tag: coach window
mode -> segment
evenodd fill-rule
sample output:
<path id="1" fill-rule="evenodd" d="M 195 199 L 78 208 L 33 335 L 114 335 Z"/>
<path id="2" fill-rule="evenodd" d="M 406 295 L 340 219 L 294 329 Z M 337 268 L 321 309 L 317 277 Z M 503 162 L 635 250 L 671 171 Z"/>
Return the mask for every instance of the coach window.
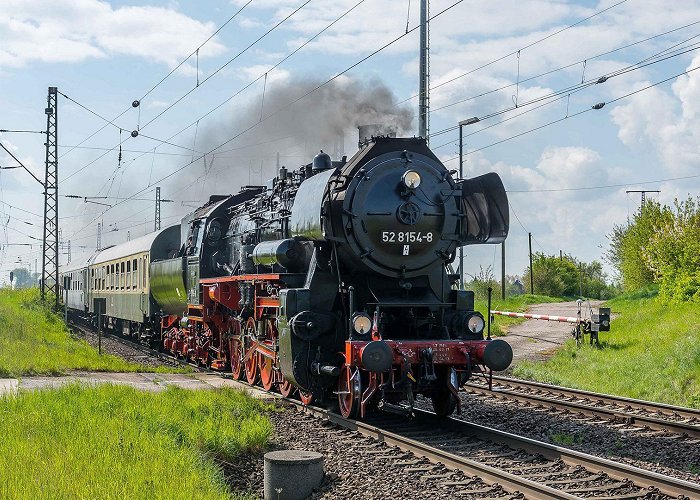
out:
<path id="1" fill-rule="evenodd" d="M 144 289 L 148 288 L 147 287 L 147 281 L 148 267 L 147 256 L 144 256 L 143 261 L 143 279 L 142 284 Z"/>
<path id="2" fill-rule="evenodd" d="M 133 271 L 132 280 L 132 288 L 136 289 L 138 285 L 139 280 L 138 279 L 138 271 L 137 260 L 135 257 L 132 261 L 132 273 Z"/>
<path id="3" fill-rule="evenodd" d="M 104 266 L 102 266 L 102 270 L 101 272 L 102 276 L 101 285 L 101 289 L 104 290 L 106 285 L 106 267 Z"/>
<path id="4" fill-rule="evenodd" d="M 126 279 L 125 288 L 130 290 L 131 286 L 131 281 L 132 273 L 131 264 L 131 260 L 126 261 Z"/>

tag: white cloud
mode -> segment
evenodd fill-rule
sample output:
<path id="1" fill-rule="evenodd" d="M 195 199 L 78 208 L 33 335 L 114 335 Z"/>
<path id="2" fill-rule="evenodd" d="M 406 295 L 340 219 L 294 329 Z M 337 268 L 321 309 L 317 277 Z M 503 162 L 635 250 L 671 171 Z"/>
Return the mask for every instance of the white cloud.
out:
<path id="1" fill-rule="evenodd" d="M 0 48 L 0 66 L 23 67 L 34 61 L 54 63 L 74 63 L 93 58 L 103 58 L 113 55 L 126 55 L 137 56 L 174 66 L 216 29 L 214 23 L 203 23 L 169 8 L 146 6 L 127 6 L 114 8 L 106 2 L 97 0 L 79 0 L 69 3 L 47 3 L 40 0 L 10 0 L 3 2 L 3 15 L 0 19 L 0 39 L 4 40 Z M 223 53 L 225 46 L 215 38 L 208 42 L 199 53 L 200 57 L 210 57 Z"/>
<path id="2" fill-rule="evenodd" d="M 652 88 L 631 97 L 627 104 L 615 107 L 610 113 L 612 120 L 618 127 L 618 137 L 626 145 L 633 148 L 650 145 L 659 157 L 664 168 L 673 175 L 682 175 L 697 173 L 697 169 L 700 164 L 700 125 L 696 119 L 700 108 L 700 70 L 681 76 L 673 83 L 671 93 L 659 88 Z M 700 66 L 700 55 L 694 58 L 687 69 L 691 69 Z M 639 82 L 638 89 L 650 84 L 648 82 Z"/>
<path id="3" fill-rule="evenodd" d="M 270 72 L 268 72 L 270 67 L 269 65 L 255 65 L 253 66 L 243 67 L 239 70 L 245 78 L 247 80 L 255 80 L 268 71 L 267 82 L 268 84 L 281 81 L 286 81 L 290 78 L 291 74 L 289 71 L 279 68 L 277 68 Z"/>

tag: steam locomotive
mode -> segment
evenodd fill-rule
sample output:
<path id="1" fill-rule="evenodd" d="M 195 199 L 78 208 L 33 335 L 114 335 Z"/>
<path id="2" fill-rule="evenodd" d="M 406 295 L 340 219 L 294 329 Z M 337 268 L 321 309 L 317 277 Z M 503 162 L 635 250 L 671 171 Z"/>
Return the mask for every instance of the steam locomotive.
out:
<path id="1" fill-rule="evenodd" d="M 181 225 L 106 250 L 82 264 L 63 270 L 69 278 L 83 283 L 66 283 L 70 292 L 82 294 L 68 305 L 99 318 L 107 326 L 161 345 L 164 350 L 220 370 L 231 369 L 232 376 L 288 395 L 297 390 L 304 403 L 337 397 L 340 412 L 347 417 L 363 417 L 372 407 L 408 414 L 418 394 L 431 399 L 436 414 L 449 415 L 459 406 L 458 390 L 473 373 L 507 369 L 513 353 L 506 341 L 484 339 L 484 317 L 474 309 L 474 293 L 456 288 L 457 277 L 451 265 L 461 245 L 499 243 L 507 237 L 509 221 L 507 197 L 501 180 L 495 172 L 462 181 L 446 169 L 421 138 L 376 137 L 366 141 L 350 160 L 334 161 L 322 151 L 310 163 L 294 171 L 281 167 L 278 175 L 265 186 L 246 186 L 233 196 L 212 196 L 208 203 L 183 219 Z"/>

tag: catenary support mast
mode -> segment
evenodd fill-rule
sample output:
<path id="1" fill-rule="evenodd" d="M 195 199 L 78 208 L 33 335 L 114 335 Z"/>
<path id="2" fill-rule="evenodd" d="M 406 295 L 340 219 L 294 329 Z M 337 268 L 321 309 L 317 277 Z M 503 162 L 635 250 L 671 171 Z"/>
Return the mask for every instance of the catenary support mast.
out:
<path id="1" fill-rule="evenodd" d="M 58 271 L 59 261 L 58 230 L 58 132 L 57 87 L 49 87 L 45 113 L 47 117 L 44 195 L 44 218 L 43 241 L 42 270 L 41 295 L 43 300 L 50 298 L 55 301 L 54 306 L 58 310 L 59 302 L 59 292 Z"/>

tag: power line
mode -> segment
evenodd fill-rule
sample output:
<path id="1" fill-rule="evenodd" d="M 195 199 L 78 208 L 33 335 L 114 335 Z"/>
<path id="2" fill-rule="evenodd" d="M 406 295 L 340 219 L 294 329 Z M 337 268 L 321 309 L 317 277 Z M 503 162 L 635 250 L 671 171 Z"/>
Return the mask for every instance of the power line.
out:
<path id="1" fill-rule="evenodd" d="M 345 74 L 380 52 L 407 36 L 414 31 L 420 28 L 419 25 L 393 39 L 353 64 L 297 98 L 278 108 L 260 120 L 202 155 L 171 172 L 157 181 L 133 194 L 132 196 L 137 196 L 153 185 L 158 184 L 177 174 L 198 161 L 236 139 L 251 130 L 257 127 L 262 123 L 277 114 L 283 110 L 288 108 Z M 428 19 L 429 22 L 447 12 L 465 0 L 458 0 Z M 72 234 L 76 234 L 88 227 L 97 219 L 93 219 L 90 223 Z M 105 211 L 106 212 L 115 207 L 121 205 L 125 201 L 121 201 Z"/>
<path id="2" fill-rule="evenodd" d="M 23 130 L 22 130 L 1 129 L 0 128 L 0 133 L 25 133 L 40 134 L 44 134 L 47 132 L 43 131 Z"/>
<path id="3" fill-rule="evenodd" d="M 486 91 L 468 98 L 460 100 L 437 109 L 433 109 L 431 113 L 457 104 L 482 97 L 514 86 L 546 76 L 578 65 L 631 47 L 672 33 L 695 25 L 700 24 L 700 20 L 690 23 L 631 43 L 577 61 L 524 79 L 495 88 Z M 400 102 L 402 103 L 417 97 L 417 95 Z M 442 84 L 443 85 L 461 77 L 457 77 Z"/>
<path id="4" fill-rule="evenodd" d="M 194 55 L 198 55 L 200 49 L 207 43 L 244 10 L 253 1 L 250 0 L 230 17 L 200 45 L 184 59 L 156 84 L 143 95 L 139 101 L 141 101 L 149 95 L 159 86 L 173 74 L 188 60 Z"/>
<path id="5" fill-rule="evenodd" d="M 5 145 L 0 142 L 0 146 L 4 150 L 26 171 L 42 186 L 44 186 L 44 182 L 40 180 L 37 176 L 22 163 L 9 149 L 5 147 Z"/>
<path id="6" fill-rule="evenodd" d="M 189 95 L 239 57 L 276 29 L 309 3 L 312 1 L 307 0 L 302 4 L 258 38 L 217 69 L 194 87 L 178 98 L 140 128 L 141 129 L 145 128 L 159 118 L 165 113 L 171 109 Z M 63 180 L 66 181 L 78 173 L 81 172 L 98 160 L 107 155 L 109 151 L 105 153 L 69 175 Z M 120 141 L 120 144 L 111 149 L 114 150 L 131 137 L 127 136 L 125 141 Z M 171 137 L 167 140 L 171 139 L 177 135 Z M 106 119 L 100 116 L 101 119 Z M 184 148 L 191 150 L 190 148 Z"/>
<path id="7" fill-rule="evenodd" d="M 136 130 L 130 131 L 121 127 L 93 110 L 87 106 L 81 103 L 60 91 L 57 91 L 60 95 L 92 114 L 117 128 L 121 132 L 126 132 L 130 133 L 131 137 L 134 138 L 139 136 L 158 142 L 193 152 L 197 152 L 194 149 L 184 146 L 169 142 L 168 140 L 163 140 L 146 135 Z"/>
<path id="8" fill-rule="evenodd" d="M 122 152 L 131 153 L 154 154 L 166 156 L 191 156 L 191 153 L 185 153 L 163 152 L 155 152 L 155 153 L 151 150 L 138 150 L 122 149 Z M 116 148 L 114 148 L 91 146 L 65 145 L 59 145 L 59 148 L 67 148 L 80 149 L 91 150 L 108 151 L 112 151 Z"/>
<path id="9" fill-rule="evenodd" d="M 187 61 L 193 54 L 198 53 L 198 50 L 208 42 L 226 26 L 232 20 L 239 15 L 242 10 L 250 4 L 253 0 L 250 0 L 235 13 L 211 35 L 188 56 L 184 59 L 172 70 L 149 90 L 144 95 L 140 100 L 142 100 L 151 93 Z M 87 141 L 106 128 L 107 124 L 106 124 L 78 143 L 79 146 L 83 144 Z M 131 105 L 125 109 L 112 120 L 110 121 L 115 121 L 128 112 L 132 107 Z M 63 154 L 64 157 L 76 148 L 72 148 Z"/>
<path id="10" fill-rule="evenodd" d="M 692 68 L 655 83 L 618 97 L 610 101 L 597 103 L 596 105 L 547 123 L 492 143 L 477 149 L 472 150 L 463 154 L 466 156 L 481 151 L 536 131 L 550 126 L 563 121 L 569 118 L 575 117 L 591 111 L 601 109 L 606 105 L 628 98 L 636 94 L 667 82 L 680 76 L 688 74 L 700 68 L 700 65 Z M 443 163 L 457 160 L 460 156 L 455 156 L 443 161 Z"/>
<path id="11" fill-rule="evenodd" d="M 307 0 L 299 6 L 250 44 L 240 51 L 232 58 L 209 75 L 196 86 L 188 91 L 169 105 L 153 118 L 145 124 L 142 128 L 145 128 L 181 101 L 195 90 L 208 81 L 243 54 L 267 36 L 311 2 L 311 0 Z"/>
<path id="12" fill-rule="evenodd" d="M 580 187 L 566 188 L 537 189 L 529 190 L 507 190 L 508 193 L 531 193 L 554 192 L 563 192 L 576 191 L 591 190 L 615 188 L 641 185 L 654 184 L 658 183 L 692 179 L 696 178 L 700 178 L 700 174 L 692 175 L 677 177 L 645 181 L 623 183 L 602 185 Z"/>
<path id="13" fill-rule="evenodd" d="M 186 130 L 190 128 L 223 106 L 242 93 L 268 74 L 280 66 L 286 61 L 313 41 L 349 14 L 366 0 L 360 0 L 339 16 L 288 54 L 272 66 L 263 72 L 256 78 L 220 103 L 170 137 L 169 140 L 179 135 Z M 228 152 L 251 146 L 244 145 L 240 147 L 230 149 L 216 153 L 217 154 Z M 264 144 L 270 142 L 276 142 L 276 139 L 271 141 L 265 141 L 254 145 Z M 150 151 L 139 156 L 134 159 L 139 159 L 145 154 L 151 153 Z M 155 153 L 155 147 L 152 151 Z"/>
<path id="14" fill-rule="evenodd" d="M 448 84 L 452 82 L 503 60 L 509 57 L 516 55 L 523 50 L 527 49 L 559 34 L 567 30 L 585 22 L 593 18 L 626 2 L 628 0 L 622 0 L 587 17 L 565 27 L 555 32 L 545 36 L 527 45 L 484 64 L 442 83 L 435 85 L 428 90 L 433 90 Z M 398 103 L 401 104 L 419 96 L 416 94 Z"/>
<path id="15" fill-rule="evenodd" d="M 578 84 L 546 94 L 504 109 L 481 116 L 478 121 L 482 121 L 549 99 L 561 96 L 567 97 L 588 87 L 604 83 L 611 79 L 667 60 L 693 51 L 700 47 L 700 41 L 691 46 L 679 49 L 670 55 L 664 57 L 660 57 L 663 53 L 668 52 L 669 48 L 665 49 L 634 64 L 629 65 L 614 71 L 588 80 L 580 84 Z M 457 130 L 460 126 L 452 126 L 434 133 L 431 136 L 441 135 L 450 131 Z M 695 34 L 691 39 L 700 36 Z M 478 131 L 471 134 L 478 133 Z"/>

